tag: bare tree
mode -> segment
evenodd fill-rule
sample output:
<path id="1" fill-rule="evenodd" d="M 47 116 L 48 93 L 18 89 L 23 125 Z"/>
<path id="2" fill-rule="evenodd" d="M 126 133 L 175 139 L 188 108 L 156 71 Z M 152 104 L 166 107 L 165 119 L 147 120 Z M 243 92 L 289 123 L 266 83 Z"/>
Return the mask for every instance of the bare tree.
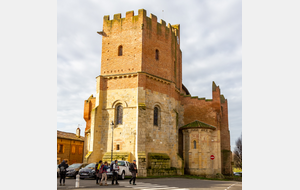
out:
<path id="1" fill-rule="evenodd" d="M 242 134 L 241 137 L 239 137 L 235 143 L 236 143 L 236 146 L 234 150 L 234 163 L 237 168 L 241 168 L 242 170 Z"/>

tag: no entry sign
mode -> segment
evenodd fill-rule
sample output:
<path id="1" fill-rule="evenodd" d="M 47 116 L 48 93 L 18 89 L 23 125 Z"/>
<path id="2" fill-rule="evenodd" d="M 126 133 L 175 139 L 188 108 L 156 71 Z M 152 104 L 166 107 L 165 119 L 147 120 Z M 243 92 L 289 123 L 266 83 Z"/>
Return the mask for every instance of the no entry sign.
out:
<path id="1" fill-rule="evenodd" d="M 210 158 L 212 160 L 214 160 L 215 156 L 214 158 L 214 155 L 211 155 Z"/>

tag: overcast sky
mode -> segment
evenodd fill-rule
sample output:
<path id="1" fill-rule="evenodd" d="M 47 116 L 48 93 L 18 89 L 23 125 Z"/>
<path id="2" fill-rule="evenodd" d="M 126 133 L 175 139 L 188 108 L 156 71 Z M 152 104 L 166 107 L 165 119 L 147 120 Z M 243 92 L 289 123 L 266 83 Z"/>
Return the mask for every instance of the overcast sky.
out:
<path id="1" fill-rule="evenodd" d="M 187 87 L 192 96 L 204 97 L 208 99 L 212 99 L 212 80 L 220 87 L 222 93 L 228 101 L 229 128 L 231 136 L 231 150 L 235 147 L 235 142 L 242 133 L 242 0 L 193 0 L 185 1 L 175 0 L 171 1 L 163 0 L 142 1 L 138 0 L 128 0 L 124 1 L 118 0 L 110 1 L 88 0 L 64 0 L 57 2 L 57 130 L 75 133 L 77 126 L 81 124 L 81 135 L 84 135 L 85 122 L 83 116 L 84 100 L 96 92 L 96 77 L 100 74 L 102 37 L 96 33 L 102 30 L 103 16 L 109 14 L 111 19 L 114 14 L 121 13 L 125 18 L 125 12 L 133 10 L 136 16 L 139 9 L 145 9 L 148 17 L 151 13 L 158 17 L 158 21 L 162 19 L 171 24 L 181 24 L 182 70 L 183 84 Z"/>

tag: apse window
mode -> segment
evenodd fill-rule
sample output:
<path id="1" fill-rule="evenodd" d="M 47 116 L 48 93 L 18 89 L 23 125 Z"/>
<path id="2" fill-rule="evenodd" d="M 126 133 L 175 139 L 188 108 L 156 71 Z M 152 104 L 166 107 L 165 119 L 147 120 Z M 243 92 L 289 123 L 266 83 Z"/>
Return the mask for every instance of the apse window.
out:
<path id="1" fill-rule="evenodd" d="M 158 60 L 159 60 L 159 50 L 157 48 L 155 54 L 155 59 Z"/>
<path id="2" fill-rule="evenodd" d="M 194 149 L 196 149 L 196 141 L 193 142 L 194 146 Z"/>
<path id="3" fill-rule="evenodd" d="M 118 56 L 122 56 L 123 54 L 123 48 L 121 44 L 118 49 Z"/>

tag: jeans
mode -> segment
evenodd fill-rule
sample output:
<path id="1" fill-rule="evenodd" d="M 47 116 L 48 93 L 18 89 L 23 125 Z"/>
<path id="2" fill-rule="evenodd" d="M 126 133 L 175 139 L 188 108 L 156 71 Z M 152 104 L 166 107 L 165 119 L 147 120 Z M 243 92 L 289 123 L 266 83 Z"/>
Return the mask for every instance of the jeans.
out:
<path id="1" fill-rule="evenodd" d="M 63 179 L 63 181 L 64 185 L 65 183 L 66 173 L 64 172 L 60 172 L 60 185 Z"/>
<path id="2" fill-rule="evenodd" d="M 117 185 L 118 184 L 118 180 L 117 182 L 118 177 L 118 173 L 117 172 L 113 172 L 113 174 L 112 183 L 113 185 L 115 180 Z"/>
<path id="3" fill-rule="evenodd" d="M 105 184 L 107 184 L 107 173 L 102 173 L 102 178 L 100 183 L 102 183 L 103 179 L 105 180 Z"/>
<path id="4" fill-rule="evenodd" d="M 97 185 L 99 180 L 100 181 L 102 177 L 102 173 L 98 173 L 100 172 L 96 173 L 96 183 Z"/>
<path id="5" fill-rule="evenodd" d="M 133 184 L 135 184 L 136 175 L 136 171 L 132 171 L 131 174 L 132 172 L 132 179 L 131 177 L 130 182 L 133 181 Z"/>

